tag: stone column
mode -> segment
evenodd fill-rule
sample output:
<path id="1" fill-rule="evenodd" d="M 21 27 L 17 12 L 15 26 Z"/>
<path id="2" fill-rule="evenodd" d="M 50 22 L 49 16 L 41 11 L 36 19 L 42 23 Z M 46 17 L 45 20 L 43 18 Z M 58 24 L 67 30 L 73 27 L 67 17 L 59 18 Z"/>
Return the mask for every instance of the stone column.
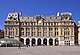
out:
<path id="1" fill-rule="evenodd" d="M 61 28 L 59 26 L 58 31 L 60 37 L 61 35 Z"/>
<path id="2" fill-rule="evenodd" d="M 49 38 L 47 38 L 47 46 L 49 46 Z"/>
<path id="3" fill-rule="evenodd" d="M 55 42 L 55 38 L 53 38 L 53 47 L 55 44 L 54 45 Z"/>
<path id="4" fill-rule="evenodd" d="M 63 45 L 61 43 L 60 37 L 58 39 L 59 41 L 59 45 Z"/>
<path id="5" fill-rule="evenodd" d="M 26 27 L 24 27 L 24 35 L 26 38 Z"/>
<path id="6" fill-rule="evenodd" d="M 18 37 L 19 35 L 19 31 L 20 33 L 19 27 L 17 28 L 18 30 Z"/>
<path id="7" fill-rule="evenodd" d="M 36 46 L 37 44 L 37 38 L 35 38 L 36 40 Z"/>
<path id="8" fill-rule="evenodd" d="M 71 27 L 69 27 L 70 32 L 70 45 L 74 45 L 74 40 L 72 40 L 73 38 L 72 39 L 72 34 L 71 33 L 73 33 L 71 29 Z"/>
<path id="9" fill-rule="evenodd" d="M 61 28 L 59 26 L 58 30 L 59 36 L 58 34 L 59 38 L 59 45 L 62 45 L 61 33 Z"/>
<path id="10" fill-rule="evenodd" d="M 31 42 L 32 42 L 30 37 L 30 45 L 31 47 Z"/>
<path id="11" fill-rule="evenodd" d="M 7 28 L 5 28 L 4 31 L 4 38 L 7 34 Z"/>
<path id="12" fill-rule="evenodd" d="M 41 35 L 43 38 L 43 28 L 41 26 Z"/>
<path id="13" fill-rule="evenodd" d="M 24 45 L 26 45 L 26 38 L 24 38 Z"/>
<path id="14" fill-rule="evenodd" d="M 62 28 L 62 36 L 64 36 L 64 28 Z"/>
<path id="15" fill-rule="evenodd" d="M 74 35 L 74 26 L 73 28 L 73 37 Z"/>
<path id="16" fill-rule="evenodd" d="M 69 27 L 70 35 L 71 37 L 71 27 Z"/>
<path id="17" fill-rule="evenodd" d="M 47 26 L 47 36 L 49 36 L 49 28 Z"/>
<path id="18" fill-rule="evenodd" d="M 30 38 L 32 35 L 32 30 L 30 26 Z"/>
<path id="19" fill-rule="evenodd" d="M 7 36 L 9 36 L 9 28 L 7 28 Z"/>
<path id="20" fill-rule="evenodd" d="M 41 46 L 43 43 L 43 39 L 41 37 Z"/>
<path id="21" fill-rule="evenodd" d="M 53 26 L 53 36 L 55 36 L 55 30 Z"/>
<path id="22" fill-rule="evenodd" d="M 36 29 L 36 37 L 37 35 L 38 32 L 37 31 L 37 26 Z"/>

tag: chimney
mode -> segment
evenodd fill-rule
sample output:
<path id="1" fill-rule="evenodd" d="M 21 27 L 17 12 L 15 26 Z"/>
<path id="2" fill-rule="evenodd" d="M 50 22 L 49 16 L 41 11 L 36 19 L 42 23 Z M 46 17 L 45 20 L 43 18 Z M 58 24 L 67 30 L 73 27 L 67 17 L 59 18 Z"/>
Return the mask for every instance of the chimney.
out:
<path id="1" fill-rule="evenodd" d="M 60 12 L 59 13 L 58 11 L 57 16 L 60 16 Z"/>
<path id="2" fill-rule="evenodd" d="M 19 12 L 19 16 L 22 16 L 22 12 Z"/>

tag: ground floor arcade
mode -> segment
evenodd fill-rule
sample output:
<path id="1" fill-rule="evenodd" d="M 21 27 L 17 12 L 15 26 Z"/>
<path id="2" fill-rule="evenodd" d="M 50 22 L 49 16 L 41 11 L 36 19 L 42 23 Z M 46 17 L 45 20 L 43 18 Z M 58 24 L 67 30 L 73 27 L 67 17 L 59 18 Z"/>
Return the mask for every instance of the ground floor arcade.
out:
<path id="1" fill-rule="evenodd" d="M 66 46 L 74 45 L 74 41 L 69 41 L 71 40 L 65 41 L 63 40 L 62 42 L 59 37 L 53 38 L 38 38 L 34 37 L 32 38 L 21 38 L 20 42 L 21 41 L 24 45 L 35 46 L 33 45 L 38 46 L 43 45 L 48 46 L 52 46 L 52 45 L 56 46 L 61 45 L 68 45 Z"/>

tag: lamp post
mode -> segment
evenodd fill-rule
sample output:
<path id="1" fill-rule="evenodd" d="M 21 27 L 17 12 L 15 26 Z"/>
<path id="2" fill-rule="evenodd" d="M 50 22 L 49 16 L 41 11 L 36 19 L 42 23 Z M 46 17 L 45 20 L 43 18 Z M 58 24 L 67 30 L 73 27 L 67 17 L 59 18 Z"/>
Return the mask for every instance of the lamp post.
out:
<path id="1" fill-rule="evenodd" d="M 20 35 L 20 26 L 21 24 L 20 24 L 20 20 L 18 19 L 19 20 L 19 26 L 18 27 L 19 27 L 19 45 L 18 45 L 18 48 L 21 48 L 20 39 L 21 39 L 21 35 Z M 19 17 L 18 17 L 19 18 Z"/>
<path id="2" fill-rule="evenodd" d="M 6 41 L 6 48 L 7 46 L 7 39 Z"/>

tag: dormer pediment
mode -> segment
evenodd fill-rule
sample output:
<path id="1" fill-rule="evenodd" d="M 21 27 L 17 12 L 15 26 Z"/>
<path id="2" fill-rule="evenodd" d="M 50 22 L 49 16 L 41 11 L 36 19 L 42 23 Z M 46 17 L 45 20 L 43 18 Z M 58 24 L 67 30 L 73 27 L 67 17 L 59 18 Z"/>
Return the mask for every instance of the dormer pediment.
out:
<path id="1" fill-rule="evenodd" d="M 18 13 L 16 12 L 12 13 L 9 13 L 7 17 L 6 21 L 18 21 L 19 20 L 18 17 Z"/>

